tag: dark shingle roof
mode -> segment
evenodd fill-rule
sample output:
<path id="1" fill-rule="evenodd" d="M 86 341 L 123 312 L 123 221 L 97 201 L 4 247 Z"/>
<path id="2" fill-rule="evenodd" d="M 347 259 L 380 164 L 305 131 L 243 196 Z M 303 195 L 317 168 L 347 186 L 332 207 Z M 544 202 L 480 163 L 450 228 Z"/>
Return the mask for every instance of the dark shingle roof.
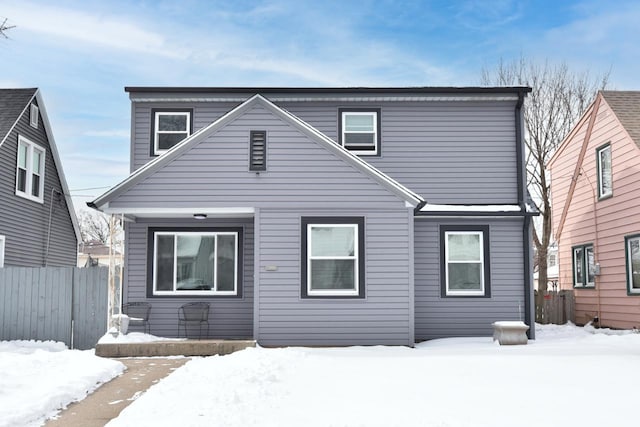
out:
<path id="1" fill-rule="evenodd" d="M 602 94 L 608 104 L 612 109 L 617 117 L 629 134 L 635 143 L 640 147 L 640 91 L 602 91 Z"/>
<path id="2" fill-rule="evenodd" d="M 36 92 L 37 88 L 27 88 L 25 89 L 0 89 L 0 142 L 4 139 L 6 135 L 16 121 L 27 104 Z"/>

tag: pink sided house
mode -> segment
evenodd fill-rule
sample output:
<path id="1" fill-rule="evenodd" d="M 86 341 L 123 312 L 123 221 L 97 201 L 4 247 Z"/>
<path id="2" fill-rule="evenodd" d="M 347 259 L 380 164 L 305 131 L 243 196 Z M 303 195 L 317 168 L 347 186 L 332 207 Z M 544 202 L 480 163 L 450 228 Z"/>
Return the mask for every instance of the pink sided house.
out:
<path id="1" fill-rule="evenodd" d="M 548 165 L 552 181 L 553 227 L 559 250 L 559 289 L 574 289 L 576 298 L 576 322 L 581 325 L 596 318 L 602 327 L 627 328 L 640 328 L 640 91 L 601 91 L 575 127 L 562 143 Z"/>

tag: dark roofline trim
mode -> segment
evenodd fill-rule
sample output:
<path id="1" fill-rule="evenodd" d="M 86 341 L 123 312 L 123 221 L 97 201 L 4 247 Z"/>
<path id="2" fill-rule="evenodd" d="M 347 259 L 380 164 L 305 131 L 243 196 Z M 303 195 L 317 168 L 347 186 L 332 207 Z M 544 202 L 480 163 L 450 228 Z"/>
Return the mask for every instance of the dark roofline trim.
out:
<path id="1" fill-rule="evenodd" d="M 310 94 L 350 93 L 367 94 L 375 93 L 392 94 L 440 94 L 444 93 L 453 94 L 485 94 L 508 93 L 522 94 L 531 92 L 532 88 L 524 86 L 494 87 L 155 87 L 125 86 L 124 91 L 130 93 L 240 93 L 253 94 L 257 93 L 266 94 L 282 93 L 293 94 Z"/>

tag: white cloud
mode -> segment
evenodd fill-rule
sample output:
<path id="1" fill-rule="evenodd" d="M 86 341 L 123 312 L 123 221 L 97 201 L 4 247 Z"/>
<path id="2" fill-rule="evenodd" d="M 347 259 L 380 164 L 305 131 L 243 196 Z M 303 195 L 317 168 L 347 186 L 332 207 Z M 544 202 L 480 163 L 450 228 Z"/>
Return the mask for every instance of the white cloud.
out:
<path id="1" fill-rule="evenodd" d="M 145 30 L 122 16 L 112 15 L 100 15 L 59 7 L 20 1 L 3 5 L 3 14 L 11 17 L 11 21 L 16 27 L 16 32 L 25 30 L 45 35 L 49 37 L 64 39 L 71 43 L 99 45 L 119 50 L 150 53 L 170 57 L 179 57 L 175 50 L 167 48 L 165 38 L 160 34 Z"/>

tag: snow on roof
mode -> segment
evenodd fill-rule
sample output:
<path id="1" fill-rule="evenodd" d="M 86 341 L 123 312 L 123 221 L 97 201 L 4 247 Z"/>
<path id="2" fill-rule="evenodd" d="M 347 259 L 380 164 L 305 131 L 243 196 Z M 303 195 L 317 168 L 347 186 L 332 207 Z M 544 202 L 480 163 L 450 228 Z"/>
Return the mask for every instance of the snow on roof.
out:
<path id="1" fill-rule="evenodd" d="M 431 204 L 427 203 L 419 210 L 422 212 L 521 212 L 521 209 L 519 205 L 459 205 L 437 204 Z"/>

